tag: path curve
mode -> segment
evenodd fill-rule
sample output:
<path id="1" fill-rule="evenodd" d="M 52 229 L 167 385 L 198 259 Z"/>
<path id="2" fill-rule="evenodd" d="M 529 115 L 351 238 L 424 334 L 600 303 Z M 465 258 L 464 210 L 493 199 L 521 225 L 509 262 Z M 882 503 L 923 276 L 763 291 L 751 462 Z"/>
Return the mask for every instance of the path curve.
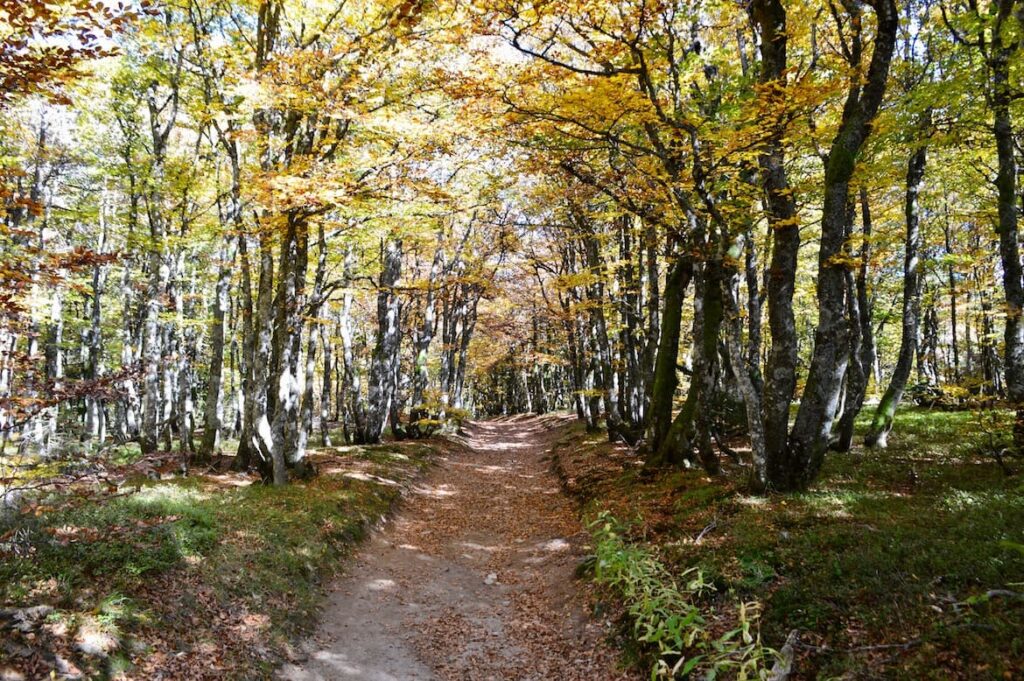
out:
<path id="1" fill-rule="evenodd" d="M 360 679 L 364 681 L 531 680 L 597 681 L 634 678 L 617 668 L 615 653 L 608 647 L 603 626 L 589 618 L 574 573 L 586 539 L 571 501 L 562 494 L 545 456 L 561 422 L 557 418 L 520 417 L 468 424 L 465 447 L 454 447 L 411 492 L 398 516 L 365 545 L 327 600 L 318 633 L 303 645 L 306 661 L 282 667 L 279 677 L 291 681 Z"/>

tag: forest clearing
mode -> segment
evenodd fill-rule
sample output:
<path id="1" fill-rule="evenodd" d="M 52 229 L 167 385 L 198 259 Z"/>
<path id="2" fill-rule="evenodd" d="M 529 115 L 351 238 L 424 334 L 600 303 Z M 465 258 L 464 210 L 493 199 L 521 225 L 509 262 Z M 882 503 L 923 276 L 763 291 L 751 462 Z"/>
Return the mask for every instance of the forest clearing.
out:
<path id="1" fill-rule="evenodd" d="M 1021 256 L 1024 0 L 0 0 L 0 681 L 35 679 L 880 679 L 1011 679 L 1024 677 L 1024 265 Z"/>

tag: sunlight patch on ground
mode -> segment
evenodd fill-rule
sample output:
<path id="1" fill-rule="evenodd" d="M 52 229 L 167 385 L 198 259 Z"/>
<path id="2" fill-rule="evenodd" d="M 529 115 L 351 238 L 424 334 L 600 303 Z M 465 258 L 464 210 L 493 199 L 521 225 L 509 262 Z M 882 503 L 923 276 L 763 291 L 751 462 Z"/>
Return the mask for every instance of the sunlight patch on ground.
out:
<path id="1" fill-rule="evenodd" d="M 388 591 L 393 590 L 396 586 L 394 580 L 383 578 L 371 580 L 366 587 L 372 591 Z"/>
<path id="2" fill-rule="evenodd" d="M 399 483 L 393 480 L 374 475 L 361 472 L 347 472 L 342 475 L 349 478 L 390 486 L 399 486 Z"/>
<path id="3" fill-rule="evenodd" d="M 530 449 L 533 445 L 528 442 L 520 442 L 504 440 L 497 440 L 499 441 L 488 442 L 486 446 L 490 449 Z"/>
<path id="4" fill-rule="evenodd" d="M 878 501 L 895 496 L 895 493 L 872 491 L 857 491 L 844 490 L 840 491 L 827 491 L 820 493 L 806 495 L 804 499 L 808 506 L 828 516 L 838 518 L 848 518 L 851 514 L 851 508 L 856 504 L 868 501 Z"/>
<path id="5" fill-rule="evenodd" d="M 1004 507 L 1024 505 L 1024 497 L 1016 494 L 1008 494 L 1002 491 L 975 491 L 971 492 L 959 489 L 952 489 L 942 500 L 942 504 L 947 510 L 958 511 L 992 505 Z"/>
<path id="6" fill-rule="evenodd" d="M 363 678 L 364 673 L 362 669 L 349 664 L 346 655 L 325 650 L 314 653 L 313 657 L 319 661 L 326 663 L 330 666 L 331 671 L 358 678 Z"/>
<path id="7" fill-rule="evenodd" d="M 118 647 L 119 643 L 118 639 L 110 633 L 102 629 L 94 623 L 89 623 L 79 628 L 75 642 L 75 647 L 82 652 L 91 655 L 105 656 Z"/>
<path id="8" fill-rule="evenodd" d="M 192 488 L 170 484 L 160 484 L 142 488 L 132 497 L 132 501 L 144 503 L 191 502 L 203 501 L 211 498 L 211 494 Z"/>
<path id="9" fill-rule="evenodd" d="M 457 493 L 449 489 L 447 485 L 442 485 L 435 487 L 431 487 L 417 486 L 413 488 L 413 491 L 418 494 L 435 498 L 442 498 L 454 496 Z"/>
<path id="10" fill-rule="evenodd" d="M 461 546 L 474 550 L 480 551 L 493 552 L 500 550 L 501 546 L 488 546 L 480 544 L 473 542 L 460 542 Z"/>
<path id="11" fill-rule="evenodd" d="M 487 474 L 506 473 L 510 470 L 507 466 L 486 465 L 484 466 L 474 466 L 473 470 L 480 473 Z"/>
<path id="12" fill-rule="evenodd" d="M 222 487 L 248 487 L 255 481 L 252 477 L 240 474 L 217 474 L 215 475 L 205 475 L 204 480 Z"/>

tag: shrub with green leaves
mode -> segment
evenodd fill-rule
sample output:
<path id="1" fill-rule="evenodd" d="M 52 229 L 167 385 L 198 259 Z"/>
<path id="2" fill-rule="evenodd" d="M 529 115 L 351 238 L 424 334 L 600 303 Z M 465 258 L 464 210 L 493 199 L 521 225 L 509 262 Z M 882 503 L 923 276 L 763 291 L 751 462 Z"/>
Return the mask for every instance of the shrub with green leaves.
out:
<path id="1" fill-rule="evenodd" d="M 690 568 L 677 575 L 672 575 L 649 549 L 624 539 L 626 527 L 605 510 L 589 526 L 595 541 L 594 577 L 598 583 L 610 587 L 623 602 L 633 626 L 633 635 L 638 642 L 650 649 L 654 658 L 650 674 L 651 679 L 668 678 L 684 678 L 698 672 L 706 679 L 714 679 L 723 673 L 740 680 L 768 678 L 765 661 L 773 655 L 762 643 L 756 629 L 758 603 L 738 603 L 736 626 L 720 636 L 713 636 L 699 605 L 700 598 L 713 590 L 698 568 Z"/>

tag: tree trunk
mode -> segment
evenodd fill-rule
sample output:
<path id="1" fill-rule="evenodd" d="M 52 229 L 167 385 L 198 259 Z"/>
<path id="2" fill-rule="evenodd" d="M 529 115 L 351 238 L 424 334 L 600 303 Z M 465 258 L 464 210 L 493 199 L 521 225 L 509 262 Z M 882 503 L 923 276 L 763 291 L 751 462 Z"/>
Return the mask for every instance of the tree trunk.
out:
<path id="1" fill-rule="evenodd" d="M 944 228 L 944 244 L 947 263 L 947 287 L 950 309 L 950 347 L 952 355 L 953 371 L 953 377 L 958 383 L 961 379 L 961 364 L 959 348 L 958 325 L 958 301 L 957 278 L 951 226 L 949 217 L 948 204 L 944 202 L 945 215 Z"/>
<path id="2" fill-rule="evenodd" d="M 395 371 L 398 355 L 400 336 L 399 320 L 400 304 L 395 290 L 401 271 L 402 244 L 400 239 L 392 238 L 382 245 L 382 269 L 378 285 L 377 310 L 377 338 L 371 361 L 369 380 L 369 406 L 362 441 L 368 443 L 379 443 L 395 394 Z"/>
<path id="3" fill-rule="evenodd" d="M 424 399 L 429 380 L 428 361 L 428 353 L 437 324 L 436 315 L 435 289 L 444 264 L 443 234 L 439 231 L 437 238 L 437 244 L 429 273 L 423 308 L 423 318 L 414 342 L 414 371 L 411 402 L 410 425 L 416 428 L 416 422 L 430 416 L 429 410 L 424 404 Z"/>
<path id="4" fill-rule="evenodd" d="M 241 231 L 238 236 L 238 252 L 241 269 L 242 344 L 240 368 L 241 380 L 241 389 L 239 393 L 239 406 L 241 422 L 239 442 L 233 467 L 237 470 L 245 470 L 254 464 L 260 453 L 253 448 L 255 440 L 255 429 L 253 405 L 255 392 L 254 382 L 256 370 L 255 357 L 257 342 L 257 334 L 255 326 L 255 313 L 253 305 L 251 264 L 248 253 L 248 235 Z"/>
<path id="5" fill-rule="evenodd" d="M 605 413 L 607 429 L 611 442 L 623 436 L 627 441 L 635 439 L 623 433 L 621 414 L 619 410 L 618 393 L 612 360 L 612 353 L 604 311 L 605 301 L 604 283 L 606 274 L 599 240 L 593 230 L 593 226 L 578 218 L 577 223 L 583 233 L 583 256 L 590 275 L 589 282 L 585 289 L 588 301 L 588 313 L 591 330 L 590 334 L 596 351 L 596 375 Z"/>
<path id="6" fill-rule="evenodd" d="M 249 398 L 251 406 L 252 439 L 248 447 L 251 456 L 257 457 L 257 466 L 265 480 L 273 479 L 273 465 L 272 461 L 273 439 L 268 403 L 270 384 L 270 366 L 272 353 L 273 329 L 275 324 L 274 287 L 274 259 L 269 235 L 260 231 L 259 237 L 260 257 L 260 268 L 257 295 L 252 370 L 252 388 Z"/>
<path id="7" fill-rule="evenodd" d="M 105 265 L 96 262 L 92 268 L 92 296 L 90 308 L 90 324 L 88 332 L 88 366 L 87 375 L 90 380 L 98 380 L 103 374 L 102 296 L 106 288 L 107 272 Z M 83 440 L 94 440 L 101 445 L 105 436 L 105 422 L 102 398 L 94 394 L 86 396 L 86 421 Z M 98 215 L 100 231 L 99 242 L 97 252 L 102 255 L 106 252 L 108 235 L 107 214 L 107 195 L 105 190 L 101 195 Z"/>
<path id="8" fill-rule="evenodd" d="M 686 290 L 693 275 L 693 262 L 685 257 L 680 257 L 669 268 L 663 292 L 663 312 L 661 316 L 660 332 L 652 385 L 646 437 L 648 451 L 655 453 L 660 451 L 669 431 L 673 419 L 672 409 L 675 392 L 678 385 L 677 368 L 683 306 Z"/>
<path id="9" fill-rule="evenodd" d="M 299 368 L 303 323 L 304 291 L 308 249 L 308 225 L 303 217 L 293 213 L 288 215 L 287 232 L 281 246 L 281 266 L 277 295 L 277 320 L 274 341 L 277 345 L 277 362 L 274 388 L 276 395 L 272 424 L 273 442 L 271 452 L 274 485 L 284 484 L 288 481 L 290 468 L 305 475 L 304 451 L 300 450 L 300 418 Z"/>
<path id="10" fill-rule="evenodd" d="M 226 214 L 222 214 L 221 226 L 225 233 L 218 266 L 218 277 L 215 290 L 210 327 L 210 366 L 204 418 L 204 431 L 198 454 L 201 459 L 208 459 L 219 449 L 224 413 L 223 369 L 225 336 L 225 317 L 229 308 L 232 271 L 235 259 L 236 239 L 228 230 L 240 229 L 237 239 L 245 239 L 241 229 L 241 191 L 240 168 L 236 147 L 230 146 L 228 155 L 231 160 L 232 182 Z M 228 145 L 234 145 L 234 141 L 224 141 Z M 247 270 L 248 262 L 242 266 Z M 243 283 L 248 286 L 248 281 Z"/>
<path id="11" fill-rule="evenodd" d="M 821 239 L 818 257 L 818 323 L 806 386 L 789 440 L 789 446 L 779 466 L 769 466 L 769 472 L 776 476 L 769 483 L 780 491 L 806 488 L 817 477 L 830 441 L 833 422 L 838 408 L 841 388 L 848 364 L 849 327 L 846 321 L 846 299 L 844 267 L 841 256 L 845 241 L 850 180 L 856 166 L 856 160 L 867 137 L 884 95 L 889 69 L 898 31 L 898 14 L 894 0 L 880 0 L 874 4 L 877 26 L 871 62 L 864 82 L 855 76 L 844 106 L 842 120 L 829 152 L 825 173 Z"/>
<path id="12" fill-rule="evenodd" d="M 787 38 L 787 15 L 782 0 L 755 0 L 751 6 L 752 15 L 761 33 L 761 82 L 765 90 L 765 110 L 776 112 L 772 131 L 759 158 L 772 246 L 770 262 L 765 284 L 771 342 L 765 368 L 761 413 L 764 419 L 764 461 L 754 459 L 752 487 L 763 491 L 772 481 L 784 479 L 785 475 L 790 409 L 796 386 L 796 370 L 798 358 L 798 342 L 793 304 L 800 235 L 796 202 L 788 182 L 785 165 L 785 109 L 780 107 L 786 100 Z"/>
<path id="13" fill-rule="evenodd" d="M 717 368 L 718 346 L 723 318 L 722 270 L 720 262 L 710 261 L 705 263 L 700 281 L 699 301 L 700 307 L 695 316 L 695 338 L 693 372 L 689 389 L 682 409 L 672 422 L 656 455 L 649 463 L 656 465 L 681 465 L 692 459 L 692 452 L 698 433 L 698 424 L 702 418 L 701 411 L 708 406 L 708 398 L 713 390 Z M 700 447 L 702 465 L 709 474 L 717 474 L 719 470 L 717 458 L 708 458 L 706 447 Z"/>
<path id="14" fill-rule="evenodd" d="M 225 318 L 228 310 L 235 238 L 228 235 L 221 250 L 217 281 L 212 308 L 212 319 L 210 325 L 210 360 L 204 419 L 204 430 L 198 453 L 199 460 L 207 460 L 219 449 L 224 410 L 223 389 L 223 375 L 225 332 Z"/>
<path id="15" fill-rule="evenodd" d="M 324 447 L 331 447 L 330 426 L 331 402 L 333 390 L 332 377 L 336 360 L 334 356 L 332 339 L 328 335 L 328 324 L 324 323 L 320 327 L 320 342 L 323 349 L 323 372 L 319 414 L 321 434 L 321 442 Z M 332 320 L 333 315 L 328 311 L 328 322 Z"/>
<path id="16" fill-rule="evenodd" d="M 1015 0 L 999 0 L 997 23 L 992 33 L 989 60 L 992 82 L 991 104 L 994 116 L 993 132 L 996 144 L 998 167 L 996 182 L 998 193 L 998 224 L 997 229 L 1006 308 L 1006 318 L 1004 332 L 1004 364 L 1005 386 L 1008 401 L 1017 414 L 1014 430 L 1014 448 L 1024 452 L 1024 319 L 1024 275 L 1020 258 L 1017 209 L 1017 167 L 1015 155 L 1015 135 L 1010 109 L 1014 94 L 1010 79 L 1010 62 L 1017 45 L 1004 45 L 1002 27 L 1009 21 L 1015 5 Z"/>
<path id="17" fill-rule="evenodd" d="M 354 279 L 354 254 L 350 246 L 345 256 L 345 275 L 347 288 L 343 298 L 343 305 L 339 323 L 343 354 L 343 380 L 338 382 L 343 385 L 344 399 L 339 400 L 348 416 L 343 415 L 343 425 L 347 441 L 351 434 L 358 444 L 364 443 L 367 416 L 362 394 L 359 369 L 356 364 L 352 323 L 352 308 L 354 300 L 354 294 L 351 287 Z"/>
<path id="18" fill-rule="evenodd" d="M 321 334 L 319 330 L 322 326 L 320 315 L 324 303 L 323 296 L 327 265 L 327 245 L 323 222 L 318 224 L 318 256 L 313 287 L 309 303 L 309 315 L 311 319 L 305 358 L 305 371 L 298 437 L 297 455 L 301 460 L 308 445 L 308 438 L 313 429 L 315 375 L 317 347 Z M 329 367 L 325 363 L 324 373 L 329 375 Z M 322 395 L 322 400 L 326 397 Z"/>
<path id="19" fill-rule="evenodd" d="M 831 447 L 837 452 L 848 452 L 852 448 L 855 420 L 863 406 L 873 361 L 872 314 L 867 292 L 868 269 L 870 260 L 870 240 L 871 224 L 870 219 L 862 220 L 862 243 L 857 258 L 859 263 L 856 275 L 849 271 L 845 273 L 847 284 L 847 311 L 850 327 L 850 365 L 846 378 L 846 391 L 843 409 L 838 426 L 838 437 Z M 870 216 L 866 202 L 866 189 L 861 187 L 862 216 Z M 849 222 L 851 236 L 856 206 L 851 201 Z M 866 347 L 869 342 L 872 347 Z"/>
<path id="20" fill-rule="evenodd" d="M 645 225 L 646 266 L 645 271 L 647 294 L 646 306 L 647 310 L 643 372 L 646 378 L 644 387 L 643 404 L 644 426 L 648 421 L 651 408 L 653 385 L 653 378 L 656 372 L 657 358 L 661 335 L 660 298 L 660 276 L 658 260 L 658 235 L 653 226 Z"/>

